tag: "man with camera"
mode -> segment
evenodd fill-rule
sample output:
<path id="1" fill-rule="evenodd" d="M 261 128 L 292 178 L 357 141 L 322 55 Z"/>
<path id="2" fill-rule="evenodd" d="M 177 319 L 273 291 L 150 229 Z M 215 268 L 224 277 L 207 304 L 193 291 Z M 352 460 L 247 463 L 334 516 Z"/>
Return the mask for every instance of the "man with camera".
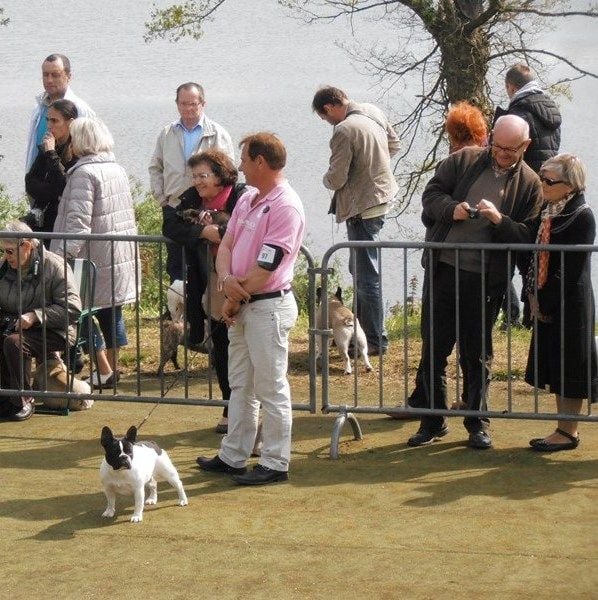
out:
<path id="1" fill-rule="evenodd" d="M 0 249 L 5 257 L 0 262 L 0 384 L 1 389 L 21 390 L 22 396 L 0 396 L 0 419 L 22 421 L 30 418 L 34 411 L 34 399 L 26 393 L 31 389 L 31 367 L 32 357 L 41 362 L 58 351 L 65 351 L 67 343 L 72 344 L 75 338 L 75 325 L 81 311 L 81 303 L 70 267 L 65 268 L 62 258 L 48 251 L 39 251 L 39 240 L 27 236 L 33 233 L 29 226 L 19 221 L 10 221 L 2 233 L 13 233 L 14 237 L 0 237 Z"/>
<path id="2" fill-rule="evenodd" d="M 467 382 L 466 410 L 485 410 L 492 355 L 492 332 L 506 288 L 512 276 L 514 256 L 509 269 L 508 253 L 478 249 L 480 244 L 492 243 L 494 226 L 485 216 L 487 209 L 477 206 L 482 199 L 488 199 L 505 215 L 517 222 L 522 222 L 536 214 L 541 204 L 542 192 L 539 178 L 521 159 L 530 142 L 528 124 L 519 117 L 507 114 L 496 121 L 489 148 L 468 147 L 452 154 L 439 164 L 434 176 L 427 185 L 422 196 L 422 220 L 426 226 L 426 241 L 471 245 L 472 249 L 443 249 L 425 251 L 426 270 L 422 307 L 422 366 L 426 405 L 439 409 L 448 409 L 445 371 L 448 358 L 458 340 L 463 372 L 463 383 Z M 417 433 L 407 440 L 410 446 L 428 445 L 449 432 L 444 416 L 423 415 Z M 491 448 L 492 444 L 488 431 L 488 419 L 477 417 L 465 417 L 464 425 L 469 435 L 468 446 L 479 449 Z"/>

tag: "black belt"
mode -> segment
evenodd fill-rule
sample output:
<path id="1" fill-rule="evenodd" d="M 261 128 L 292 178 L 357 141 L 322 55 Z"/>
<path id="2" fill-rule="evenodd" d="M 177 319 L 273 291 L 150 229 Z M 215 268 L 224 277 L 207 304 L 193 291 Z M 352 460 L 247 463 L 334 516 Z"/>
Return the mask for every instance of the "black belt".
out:
<path id="1" fill-rule="evenodd" d="M 250 303 L 261 300 L 270 299 L 278 297 L 282 297 L 290 292 L 292 290 L 289 288 L 287 289 L 270 292 L 258 294 L 253 294 L 247 303 Z"/>

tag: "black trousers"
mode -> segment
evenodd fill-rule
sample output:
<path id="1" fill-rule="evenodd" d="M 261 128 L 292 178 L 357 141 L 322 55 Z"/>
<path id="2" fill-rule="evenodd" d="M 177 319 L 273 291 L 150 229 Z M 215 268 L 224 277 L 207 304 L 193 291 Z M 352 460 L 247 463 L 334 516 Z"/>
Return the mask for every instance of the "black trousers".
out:
<path id="1" fill-rule="evenodd" d="M 223 400 L 229 400 L 231 393 L 228 377 L 228 349 L 229 343 L 227 326 L 223 322 L 212 319 L 210 321 L 212 344 L 212 352 L 211 357 L 213 365 L 216 371 L 217 377 Z M 224 407 L 223 416 L 227 418 L 228 412 L 228 407 Z"/>
<path id="2" fill-rule="evenodd" d="M 490 375 L 490 368 L 493 355 L 492 333 L 505 289 L 482 289 L 482 274 L 458 270 L 449 265 L 440 262 L 435 265 L 432 279 L 427 278 L 422 309 L 422 380 L 427 406 L 447 410 L 446 368 L 448 359 L 454 348 L 458 337 L 461 367 L 463 371 L 463 388 L 466 392 L 464 400 L 468 410 L 485 409 Z M 470 433 L 488 428 L 488 420 L 476 417 L 465 417 L 464 426 Z M 421 420 L 422 426 L 434 430 L 440 429 L 446 420 L 441 416 L 424 416 Z"/>
<path id="3" fill-rule="evenodd" d="M 20 333 L 16 332 L 5 337 L 1 346 L 0 361 L 0 384 L 3 389 L 31 390 L 31 368 L 32 358 L 44 359 L 43 330 L 42 326 L 35 326 L 22 332 L 22 346 Z M 66 347 L 65 339 L 54 330 L 46 329 L 46 357 L 57 351 L 64 351 Z M 21 397 L 0 397 L 0 403 L 4 404 L 9 403 L 15 406 L 20 410 L 22 403 Z M 21 379 L 21 348 L 22 350 L 24 379 Z"/>

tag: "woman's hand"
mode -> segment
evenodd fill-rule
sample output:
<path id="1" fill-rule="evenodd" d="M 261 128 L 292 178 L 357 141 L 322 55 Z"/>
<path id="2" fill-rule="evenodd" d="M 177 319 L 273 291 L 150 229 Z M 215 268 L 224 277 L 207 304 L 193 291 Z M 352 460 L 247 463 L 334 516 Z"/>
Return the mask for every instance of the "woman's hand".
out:
<path id="1" fill-rule="evenodd" d="M 44 152 L 46 152 L 54 150 L 56 145 L 54 136 L 49 132 L 47 132 L 43 137 L 41 145 Z"/>
<path id="2" fill-rule="evenodd" d="M 485 199 L 481 199 L 478 204 L 476 208 L 478 209 L 480 216 L 484 217 L 496 225 L 502 221 L 502 215 L 491 201 Z"/>
<path id="3" fill-rule="evenodd" d="M 213 224 L 211 224 L 204 227 L 201 233 L 201 238 L 205 239 L 211 243 L 218 244 L 221 242 L 218 226 Z"/>

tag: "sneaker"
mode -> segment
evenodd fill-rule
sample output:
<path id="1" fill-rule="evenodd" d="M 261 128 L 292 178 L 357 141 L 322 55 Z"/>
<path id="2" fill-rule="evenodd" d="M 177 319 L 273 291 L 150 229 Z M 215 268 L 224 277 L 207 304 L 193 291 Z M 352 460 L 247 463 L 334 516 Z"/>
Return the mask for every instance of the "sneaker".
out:
<path id="1" fill-rule="evenodd" d="M 94 370 L 92 377 L 85 378 L 82 380 L 90 384 L 93 384 L 93 389 L 100 389 L 113 387 L 115 381 L 114 372 L 106 374 L 101 374 Z M 120 372 L 116 372 L 116 382 L 120 381 Z"/>

